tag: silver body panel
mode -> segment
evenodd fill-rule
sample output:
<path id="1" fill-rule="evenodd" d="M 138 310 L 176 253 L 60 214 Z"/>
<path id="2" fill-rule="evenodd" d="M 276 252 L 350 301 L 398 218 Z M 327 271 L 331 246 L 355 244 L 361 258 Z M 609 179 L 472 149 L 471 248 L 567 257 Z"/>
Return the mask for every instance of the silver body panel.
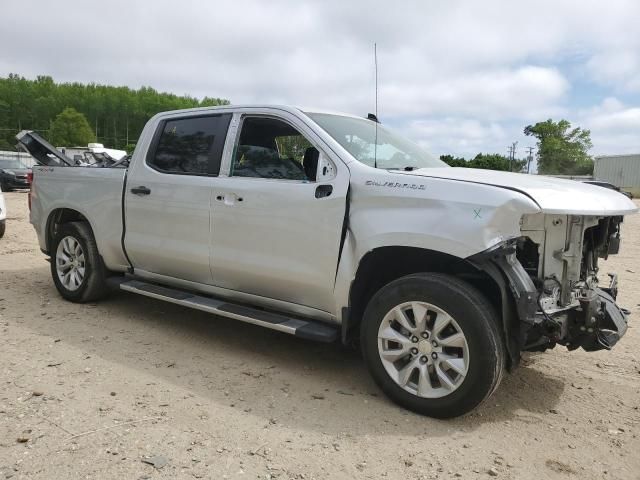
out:
<path id="1" fill-rule="evenodd" d="M 98 248 L 107 267 L 115 271 L 124 271 L 128 266 L 121 243 L 122 231 L 122 187 L 125 173 L 125 169 L 103 169 L 79 167 L 63 167 L 33 166 L 34 183 L 32 187 L 32 208 L 30 214 L 30 220 L 36 231 L 41 249 L 47 251 L 46 231 L 51 214 L 55 209 L 68 208 L 80 212 L 90 224 L 95 236 Z"/>
<path id="2" fill-rule="evenodd" d="M 312 318 L 330 323 L 337 323 L 336 317 L 327 312 L 302 305 L 276 299 L 223 288 L 212 285 L 193 282 L 173 277 L 164 276 L 136 268 L 135 272 L 138 277 L 151 281 L 177 288 L 199 292 L 216 297 L 244 304 L 253 305 L 279 311 L 287 312 L 295 315 Z"/>

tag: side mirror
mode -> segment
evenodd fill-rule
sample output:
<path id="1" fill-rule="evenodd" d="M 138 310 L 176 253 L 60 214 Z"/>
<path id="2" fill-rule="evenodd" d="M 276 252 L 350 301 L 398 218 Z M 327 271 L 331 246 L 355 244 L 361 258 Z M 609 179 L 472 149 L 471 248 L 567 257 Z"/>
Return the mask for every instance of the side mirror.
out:
<path id="1" fill-rule="evenodd" d="M 320 152 L 318 162 L 316 180 L 319 182 L 324 182 L 332 180 L 336 175 L 336 170 L 335 166 L 331 160 L 322 152 Z"/>

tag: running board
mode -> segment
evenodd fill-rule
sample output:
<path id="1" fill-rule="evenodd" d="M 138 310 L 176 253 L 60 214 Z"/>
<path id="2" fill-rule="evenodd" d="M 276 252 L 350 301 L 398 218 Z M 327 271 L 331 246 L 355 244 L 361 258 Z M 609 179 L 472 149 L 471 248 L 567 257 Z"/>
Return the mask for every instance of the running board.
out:
<path id="1" fill-rule="evenodd" d="M 165 301 L 183 306 L 234 319 L 290 334 L 306 339 L 323 342 L 334 342 L 338 336 L 338 328 L 321 322 L 290 317 L 282 314 L 265 311 L 216 299 L 212 297 L 198 295 L 183 290 L 175 289 L 125 277 L 112 277 L 107 280 L 110 285 L 118 289 Z"/>

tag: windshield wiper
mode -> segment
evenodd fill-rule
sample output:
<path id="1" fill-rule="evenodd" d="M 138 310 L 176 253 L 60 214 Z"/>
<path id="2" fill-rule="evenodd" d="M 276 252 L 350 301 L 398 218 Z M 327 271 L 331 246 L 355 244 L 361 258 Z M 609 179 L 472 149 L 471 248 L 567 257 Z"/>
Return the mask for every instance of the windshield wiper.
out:
<path id="1" fill-rule="evenodd" d="M 385 169 L 388 170 L 397 170 L 412 171 L 420 168 L 421 167 L 413 166 L 406 166 L 404 167 L 389 167 Z"/>

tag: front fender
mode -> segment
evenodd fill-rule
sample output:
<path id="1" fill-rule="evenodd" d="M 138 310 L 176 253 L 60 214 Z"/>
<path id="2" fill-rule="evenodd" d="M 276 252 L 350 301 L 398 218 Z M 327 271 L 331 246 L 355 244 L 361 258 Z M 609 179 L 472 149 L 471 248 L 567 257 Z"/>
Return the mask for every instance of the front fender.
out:
<path id="1" fill-rule="evenodd" d="M 510 359 L 509 369 L 519 364 L 521 349 L 526 340 L 527 326 L 533 326 L 536 322 L 538 292 L 532 280 L 516 257 L 516 247 L 514 241 L 508 241 L 467 258 L 468 262 L 491 277 L 496 283 L 500 289 L 501 305 L 501 317 L 505 343 Z"/>
<path id="2" fill-rule="evenodd" d="M 523 215 L 540 212 L 540 208 L 531 199 L 520 193 L 487 185 L 450 181 L 445 179 L 421 177 L 419 188 L 405 188 L 404 184 L 388 181 L 394 179 L 406 180 L 406 176 L 382 171 L 369 172 L 362 178 L 362 172 L 356 172 L 352 177 L 349 215 L 344 245 L 339 260 L 335 284 L 336 312 L 339 318 L 344 308 L 349 306 L 349 287 L 356 277 L 359 265 L 367 253 L 382 247 L 412 247 L 438 252 L 458 258 L 464 259 L 485 251 L 510 239 L 521 236 L 520 223 Z"/>

